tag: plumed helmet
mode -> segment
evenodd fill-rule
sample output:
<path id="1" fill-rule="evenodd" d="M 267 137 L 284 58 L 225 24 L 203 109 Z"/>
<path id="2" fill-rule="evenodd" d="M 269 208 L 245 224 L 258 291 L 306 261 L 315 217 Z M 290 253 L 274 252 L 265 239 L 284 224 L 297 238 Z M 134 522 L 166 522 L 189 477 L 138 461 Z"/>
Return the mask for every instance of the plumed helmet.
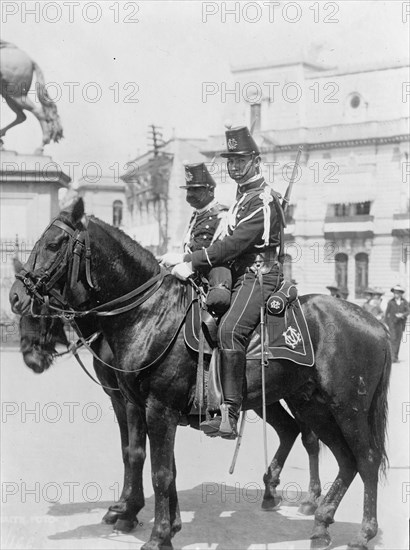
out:
<path id="1" fill-rule="evenodd" d="M 185 164 L 185 175 L 186 185 L 179 187 L 185 189 L 200 187 L 215 188 L 216 183 L 210 174 L 205 164 L 206 163 L 199 163 L 195 164 Z"/>

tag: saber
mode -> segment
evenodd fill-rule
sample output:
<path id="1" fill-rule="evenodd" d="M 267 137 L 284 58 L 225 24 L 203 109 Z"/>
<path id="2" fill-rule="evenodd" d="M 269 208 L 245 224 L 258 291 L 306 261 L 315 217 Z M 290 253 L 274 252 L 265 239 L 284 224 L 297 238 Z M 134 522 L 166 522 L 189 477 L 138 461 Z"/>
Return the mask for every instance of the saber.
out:
<path id="1" fill-rule="evenodd" d="M 297 154 L 293 168 L 291 178 L 287 189 L 281 205 L 284 213 L 286 213 L 287 210 L 289 205 L 290 199 L 290 197 L 297 172 L 302 151 L 303 149 L 303 145 L 299 146 Z"/>
<path id="2" fill-rule="evenodd" d="M 237 440 L 234 454 L 231 465 L 229 469 L 229 474 L 233 474 L 239 452 L 245 426 L 246 420 L 246 411 L 243 411 L 242 415 L 240 428 Z"/>
<path id="3" fill-rule="evenodd" d="M 261 270 L 259 268 L 258 276 L 260 285 L 261 295 L 260 320 L 261 348 L 261 366 L 262 398 L 262 407 L 263 429 L 264 456 L 265 464 L 265 473 L 268 473 L 267 441 L 266 422 L 266 399 L 265 376 L 265 369 L 268 365 L 268 360 L 265 356 L 265 305 L 263 287 L 263 278 Z"/>

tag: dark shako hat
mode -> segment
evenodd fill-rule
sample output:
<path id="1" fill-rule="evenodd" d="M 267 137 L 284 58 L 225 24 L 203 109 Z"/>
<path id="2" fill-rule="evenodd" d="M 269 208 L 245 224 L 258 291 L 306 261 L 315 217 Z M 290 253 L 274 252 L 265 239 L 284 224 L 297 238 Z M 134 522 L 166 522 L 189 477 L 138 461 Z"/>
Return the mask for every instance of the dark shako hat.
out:
<path id="1" fill-rule="evenodd" d="M 189 164 L 185 165 L 185 175 L 186 185 L 179 187 L 185 189 L 201 187 L 216 188 L 216 183 L 210 174 L 205 164 L 206 163 L 198 163 L 196 164 Z"/>
<path id="2" fill-rule="evenodd" d="M 228 152 L 220 154 L 221 156 L 226 158 L 231 156 L 257 154 L 260 154 L 259 149 L 248 128 L 244 126 L 240 127 L 228 128 L 225 133 L 226 137 L 226 143 Z"/>

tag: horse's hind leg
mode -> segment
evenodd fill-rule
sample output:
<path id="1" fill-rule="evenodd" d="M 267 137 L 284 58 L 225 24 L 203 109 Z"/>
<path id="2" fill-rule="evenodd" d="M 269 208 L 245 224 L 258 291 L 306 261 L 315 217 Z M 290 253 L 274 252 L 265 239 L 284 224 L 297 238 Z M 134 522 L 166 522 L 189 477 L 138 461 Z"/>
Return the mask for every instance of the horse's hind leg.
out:
<path id="1" fill-rule="evenodd" d="M 321 493 L 321 487 L 318 470 L 318 463 L 319 447 L 318 440 L 314 433 L 303 423 L 294 419 L 282 406 L 279 401 L 268 406 L 267 409 L 267 422 L 274 428 L 278 435 L 280 442 L 279 447 L 264 477 L 265 491 L 262 504 L 263 510 L 272 510 L 278 506 L 282 499 L 277 494 L 276 489 L 280 482 L 280 474 L 291 449 L 298 435 L 302 430 L 302 442 L 309 456 L 310 476 L 309 490 L 308 494 L 302 502 L 299 511 L 306 515 L 313 514 L 317 507 L 317 501 Z M 258 408 L 255 412 L 262 417 L 262 410 Z"/>
<path id="2" fill-rule="evenodd" d="M 357 536 L 349 543 L 348 547 L 357 550 L 363 550 L 367 548 L 368 541 L 376 536 L 378 530 L 377 513 L 377 504 L 378 474 L 382 459 L 382 453 L 376 449 L 372 449 L 372 445 L 367 414 L 363 412 L 357 412 L 357 414 L 345 417 L 345 421 L 342 427 L 344 434 L 355 456 L 359 473 L 364 483 L 364 493 L 363 516 L 361 528 Z"/>
<path id="3" fill-rule="evenodd" d="M 339 427 L 329 409 L 313 399 L 309 401 L 297 400 L 292 395 L 292 402 L 297 408 L 298 415 L 309 425 L 313 428 L 320 439 L 330 448 L 338 463 L 339 470 L 335 480 L 316 510 L 314 526 L 311 538 L 311 548 L 322 548 L 330 544 L 331 538 L 328 529 L 329 525 L 334 522 L 334 515 L 343 497 L 354 478 L 357 472 L 357 465 L 356 460 Z"/>
<path id="4" fill-rule="evenodd" d="M 119 514 L 114 526 L 114 531 L 129 532 L 136 526 L 136 517 L 140 510 L 144 507 L 143 476 L 143 467 L 146 455 L 146 423 L 141 412 L 135 404 L 127 400 L 126 405 L 128 432 L 128 456 L 129 468 L 126 472 L 125 498 L 123 503 L 122 510 Z"/>
<path id="5" fill-rule="evenodd" d="M 309 457 L 309 465 L 310 477 L 308 493 L 301 503 L 298 510 L 301 513 L 305 515 L 310 515 L 314 514 L 318 506 L 318 501 L 321 495 L 321 484 L 319 476 L 319 440 L 313 431 L 305 424 L 301 422 L 302 441 Z"/>
<path id="6" fill-rule="evenodd" d="M 11 97 L 5 97 L 6 102 L 8 106 L 12 109 L 16 116 L 15 120 L 0 130 L 0 137 L 3 137 L 9 129 L 25 121 L 27 117 L 26 116 L 21 105 Z"/>

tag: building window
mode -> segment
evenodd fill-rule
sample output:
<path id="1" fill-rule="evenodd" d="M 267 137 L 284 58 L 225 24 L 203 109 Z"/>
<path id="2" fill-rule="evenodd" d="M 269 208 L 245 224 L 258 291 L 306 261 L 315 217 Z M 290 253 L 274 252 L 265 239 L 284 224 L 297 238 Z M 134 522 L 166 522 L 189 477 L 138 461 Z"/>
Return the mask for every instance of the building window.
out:
<path id="1" fill-rule="evenodd" d="M 118 200 L 115 200 L 113 204 L 113 225 L 116 227 L 120 227 L 122 224 L 123 209 L 123 205 L 122 201 Z"/>
<path id="2" fill-rule="evenodd" d="M 251 104 L 250 108 L 251 108 L 251 122 L 250 126 L 253 130 L 253 132 L 256 132 L 261 130 L 261 104 L 260 104 L 254 103 L 256 104 Z"/>
<path id="3" fill-rule="evenodd" d="M 338 203 L 334 205 L 334 216 L 337 217 L 345 217 L 349 215 L 349 207 L 350 205 L 346 203 Z"/>
<path id="4" fill-rule="evenodd" d="M 368 255 L 365 253 L 360 253 L 355 256 L 356 265 L 355 268 L 356 277 L 355 275 L 355 298 L 364 298 L 364 292 L 368 286 Z"/>
<path id="5" fill-rule="evenodd" d="M 342 293 L 346 292 L 348 287 L 348 256 L 344 253 L 339 253 L 335 255 L 335 279 L 338 286 Z"/>
<path id="6" fill-rule="evenodd" d="M 371 205 L 371 201 L 365 201 L 358 203 L 338 203 L 333 205 L 334 211 L 334 217 L 346 217 L 366 215 L 370 214 Z"/>
<path id="7" fill-rule="evenodd" d="M 370 210 L 371 202 L 369 201 L 364 201 L 366 202 L 354 203 L 354 214 L 352 215 L 368 215 L 370 214 Z"/>
<path id="8" fill-rule="evenodd" d="M 285 280 L 291 282 L 292 280 L 292 258 L 289 254 L 285 254 L 284 258 L 283 269 L 283 276 Z"/>

